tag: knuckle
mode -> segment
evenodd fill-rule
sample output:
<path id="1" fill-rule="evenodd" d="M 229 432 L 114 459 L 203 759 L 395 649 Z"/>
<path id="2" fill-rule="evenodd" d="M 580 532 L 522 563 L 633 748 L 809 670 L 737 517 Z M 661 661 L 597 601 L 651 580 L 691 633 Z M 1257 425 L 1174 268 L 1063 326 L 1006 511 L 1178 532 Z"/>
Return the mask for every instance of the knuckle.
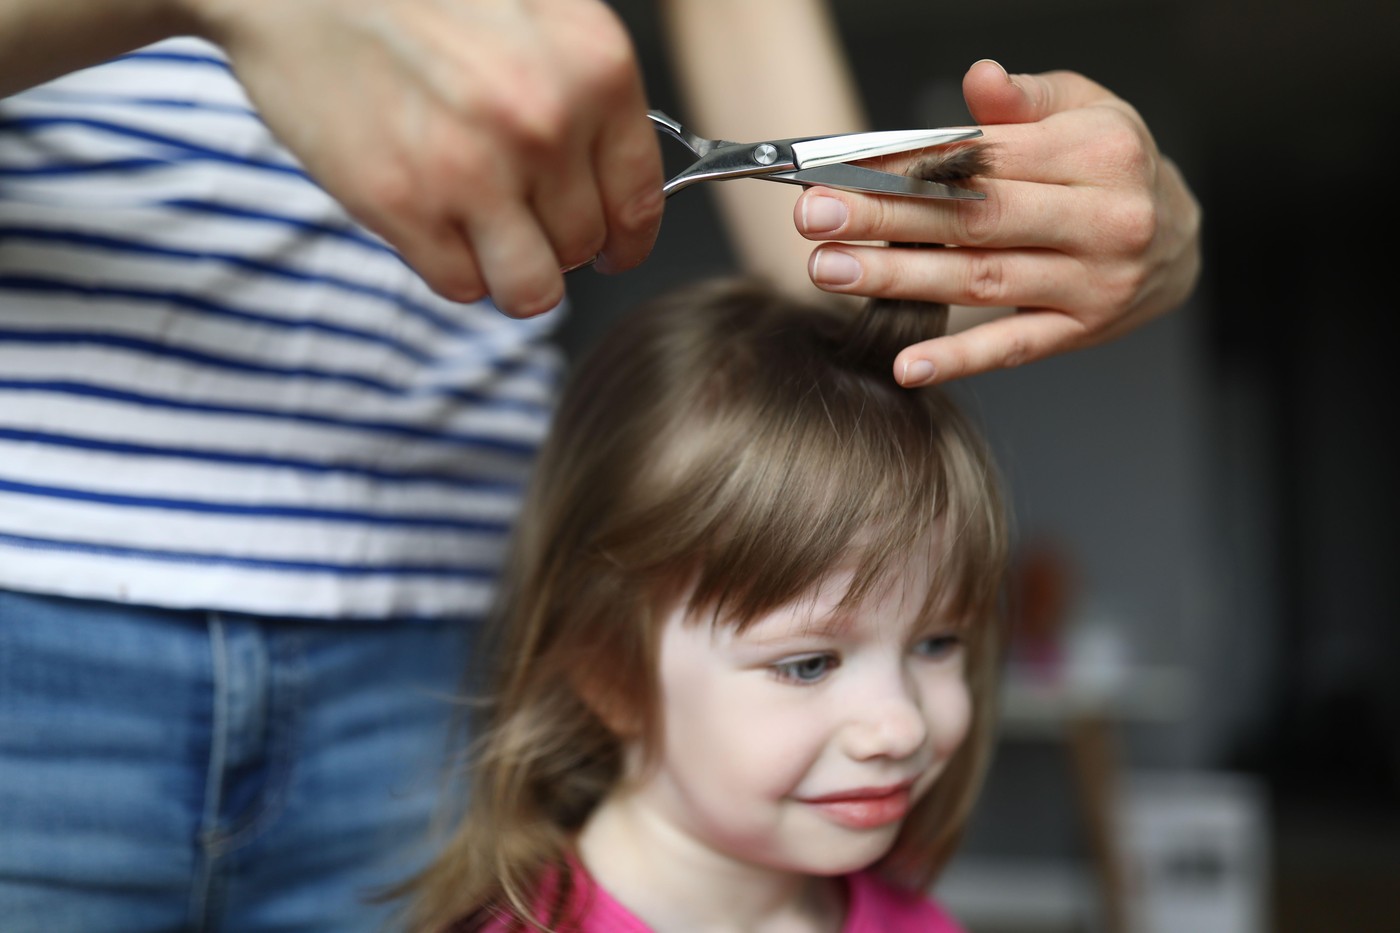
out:
<path id="1" fill-rule="evenodd" d="M 500 71 L 487 75 L 474 75 L 475 80 L 466 83 L 451 103 L 456 125 L 469 126 L 509 151 L 559 150 L 567 142 L 573 111 L 567 97 L 571 89 L 546 71 L 523 61 L 503 63 Z"/>
<path id="2" fill-rule="evenodd" d="M 572 86 L 579 96 L 599 94 L 610 95 L 630 88 L 638 78 L 637 58 L 628 30 L 614 12 L 603 4 L 589 4 L 576 9 L 580 14 L 568 27 L 572 34 L 568 37 L 571 58 Z"/>
<path id="3" fill-rule="evenodd" d="M 389 230 L 411 230 L 422 234 L 435 224 L 441 215 L 441 205 L 426 197 L 421 171 L 414 170 L 414 165 L 385 162 L 370 168 L 340 200 L 349 213 L 383 235 Z"/>
<path id="4" fill-rule="evenodd" d="M 646 186 L 630 192 L 619 201 L 611 215 L 611 225 L 624 234 L 644 234 L 658 227 L 664 205 L 664 194 L 659 186 Z"/>
<path id="5" fill-rule="evenodd" d="M 895 212 L 889 202 L 894 199 L 878 197 L 867 197 L 847 198 L 838 193 L 831 196 L 847 202 L 848 220 L 842 232 L 848 237 L 859 236 L 864 238 L 893 240 L 898 238 L 887 235 L 897 222 Z"/>
<path id="6" fill-rule="evenodd" d="M 569 140 L 572 109 L 560 93 L 551 91 L 539 94 L 534 104 L 535 111 L 528 119 L 517 115 L 515 126 L 520 137 L 533 149 L 552 153 L 562 151 L 566 148 Z"/>
<path id="7" fill-rule="evenodd" d="M 358 192 L 348 193 L 346 206 L 353 213 L 366 213 L 373 217 L 384 217 L 411 221 L 417 218 L 421 211 L 417 184 L 409 167 L 390 160 L 385 160 L 369 169 Z"/>
<path id="8" fill-rule="evenodd" d="M 429 189 L 445 191 L 460 190 L 479 192 L 491 190 L 491 159 L 487 151 L 478 146 L 439 144 L 423 155 L 425 173 L 424 179 Z"/>
<path id="9" fill-rule="evenodd" d="M 1147 287 L 1151 276 L 1148 270 L 1142 264 L 1128 264 L 1106 284 L 1101 293 L 1101 302 L 1109 308 L 1118 311 L 1131 307 Z"/>
<path id="10" fill-rule="evenodd" d="M 1002 223 L 1003 204 L 1000 198 L 989 198 L 972 204 L 959 204 L 956 213 L 956 222 L 960 235 L 959 244 L 969 246 L 985 246 L 994 242 Z"/>
<path id="11" fill-rule="evenodd" d="M 521 106 L 498 97 L 493 99 L 489 120 L 503 138 L 520 152 L 528 155 L 551 154 L 562 151 L 568 143 L 571 109 L 558 90 L 537 85 L 529 94 L 527 106 Z"/>
<path id="12" fill-rule="evenodd" d="M 907 298 L 915 285 L 910 276 L 906 265 L 910 249 L 888 248 L 867 249 L 860 256 L 860 276 L 857 284 L 861 293 L 888 298 Z"/>
<path id="13" fill-rule="evenodd" d="M 1025 337 L 1018 335 L 1010 336 L 1002 350 L 1002 368 L 1016 368 L 1032 360 L 1032 349 Z"/>
<path id="14" fill-rule="evenodd" d="M 1116 110 L 1106 110 L 1110 117 L 1095 138 L 1099 156 L 1104 164 L 1116 172 L 1131 177 L 1144 177 L 1150 169 L 1152 158 L 1150 149 L 1141 129 L 1125 115 Z"/>
<path id="15" fill-rule="evenodd" d="M 594 47 L 587 74 L 591 84 L 595 87 L 608 92 L 629 88 L 637 75 L 637 65 L 631 44 L 626 40 L 625 35 L 614 41 L 600 41 Z"/>
<path id="16" fill-rule="evenodd" d="M 993 306 L 1005 303 L 1006 285 L 1006 271 L 1000 258 L 993 251 L 980 251 L 969 255 L 969 259 L 966 283 L 966 292 L 974 305 Z"/>
<path id="17" fill-rule="evenodd" d="M 954 342 L 948 344 L 942 352 L 943 354 L 939 361 L 938 369 L 943 379 L 950 380 L 958 378 L 969 372 L 971 365 L 971 359 L 968 352 L 961 344 Z"/>
<path id="18" fill-rule="evenodd" d="M 588 4 L 587 9 L 590 14 L 587 25 L 589 44 L 596 59 L 606 73 L 630 80 L 634 73 L 636 62 L 636 55 L 628 28 L 616 11 L 606 4 Z"/>
<path id="19" fill-rule="evenodd" d="M 1152 197 L 1145 192 L 1117 198 L 1111 210 L 1108 222 L 1112 237 L 1131 255 L 1138 255 L 1146 252 L 1155 240 L 1159 223 L 1158 208 Z"/>

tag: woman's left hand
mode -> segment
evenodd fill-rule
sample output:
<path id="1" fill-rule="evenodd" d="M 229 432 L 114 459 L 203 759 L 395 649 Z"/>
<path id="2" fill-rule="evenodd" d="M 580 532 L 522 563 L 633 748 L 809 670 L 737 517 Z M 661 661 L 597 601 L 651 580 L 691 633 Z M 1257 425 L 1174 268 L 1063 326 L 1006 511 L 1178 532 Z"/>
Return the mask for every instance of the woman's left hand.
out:
<path id="1" fill-rule="evenodd" d="M 974 63 L 962 82 L 969 109 L 991 145 L 991 173 L 964 185 L 986 191 L 986 201 L 928 201 L 813 188 L 803 194 L 793 213 L 799 231 L 811 240 L 922 242 L 955 245 L 959 249 L 915 250 L 845 242 L 816 248 L 808 270 L 818 287 L 837 293 L 941 302 L 959 306 L 1014 308 L 1016 313 L 985 321 L 960 332 L 907 347 L 894 361 L 894 375 L 905 386 L 925 385 L 1028 362 L 1113 339 L 1180 305 L 1194 288 L 1200 269 L 1200 208 L 1175 165 L 1160 153 L 1147 127 L 1133 107 L 1093 81 L 1071 71 L 1009 77 L 995 62 Z"/>

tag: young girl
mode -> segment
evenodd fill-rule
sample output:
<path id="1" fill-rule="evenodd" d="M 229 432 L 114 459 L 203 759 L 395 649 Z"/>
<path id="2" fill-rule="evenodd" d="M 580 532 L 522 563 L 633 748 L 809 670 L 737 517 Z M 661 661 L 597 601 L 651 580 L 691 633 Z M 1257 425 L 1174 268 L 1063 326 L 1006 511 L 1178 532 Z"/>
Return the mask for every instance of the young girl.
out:
<path id="1" fill-rule="evenodd" d="M 1003 513 L 988 454 L 978 435 L 939 389 L 900 389 L 888 368 L 898 349 L 943 327 L 939 308 L 872 306 L 853 331 L 849 311 L 799 304 L 753 283 L 727 282 L 677 292 L 628 317 L 575 371 L 535 475 L 502 591 L 492 655 L 496 680 L 482 715 L 468 813 L 439 860 L 415 881 L 412 928 L 427 931 L 846 931 L 939 933 L 959 929 L 924 893 L 952 852 L 988 758 L 1000 648 L 999 603 L 1006 547 Z"/>

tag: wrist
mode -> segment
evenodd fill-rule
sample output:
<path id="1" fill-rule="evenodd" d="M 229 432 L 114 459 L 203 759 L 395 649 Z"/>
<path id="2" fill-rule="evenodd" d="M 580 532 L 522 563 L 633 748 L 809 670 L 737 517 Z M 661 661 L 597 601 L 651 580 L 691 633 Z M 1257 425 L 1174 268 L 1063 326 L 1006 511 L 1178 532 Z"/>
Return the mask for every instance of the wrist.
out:
<path id="1" fill-rule="evenodd" d="M 174 35 L 187 34 L 192 24 L 184 8 L 194 0 L 18 0 L 0 5 L 0 97 L 13 93 Z"/>
<path id="2" fill-rule="evenodd" d="M 229 35 L 233 30 L 233 22 L 241 5 L 237 0 L 231 3 L 224 0 L 151 0 L 162 8 L 162 14 L 167 23 L 174 27 L 171 35 L 179 34 L 197 36 L 221 46 L 225 44 Z M 256 0 L 248 0 L 247 5 L 253 5 Z"/>

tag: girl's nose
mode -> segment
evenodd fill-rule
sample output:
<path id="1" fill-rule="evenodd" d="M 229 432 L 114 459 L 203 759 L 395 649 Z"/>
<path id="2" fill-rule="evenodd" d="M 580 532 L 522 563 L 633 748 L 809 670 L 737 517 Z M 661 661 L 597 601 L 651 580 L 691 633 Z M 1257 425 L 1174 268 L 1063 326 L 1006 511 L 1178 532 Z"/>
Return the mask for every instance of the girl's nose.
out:
<path id="1" fill-rule="evenodd" d="M 901 684 L 894 689 L 886 689 L 875 692 L 864 698 L 860 708 L 853 708 L 845 730 L 845 745 L 847 754 L 859 761 L 882 757 L 899 759 L 908 757 L 918 751 L 929 738 L 929 728 L 919 695 L 907 685 Z"/>

